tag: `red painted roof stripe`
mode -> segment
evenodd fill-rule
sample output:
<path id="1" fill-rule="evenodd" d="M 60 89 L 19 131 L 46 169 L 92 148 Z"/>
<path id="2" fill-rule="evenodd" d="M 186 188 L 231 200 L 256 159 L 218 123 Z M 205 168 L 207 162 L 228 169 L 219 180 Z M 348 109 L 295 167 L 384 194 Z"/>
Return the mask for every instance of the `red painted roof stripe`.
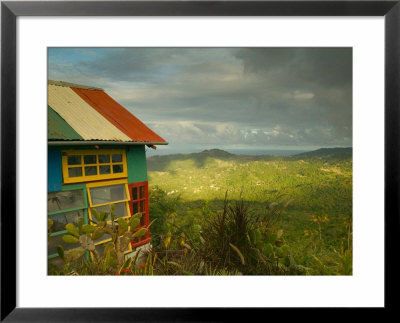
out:
<path id="1" fill-rule="evenodd" d="M 142 122 L 113 99 L 106 93 L 100 90 L 90 90 L 78 88 L 72 88 L 78 95 L 103 116 L 116 127 L 136 142 L 166 142 L 163 138 L 158 135 L 149 128 Z"/>

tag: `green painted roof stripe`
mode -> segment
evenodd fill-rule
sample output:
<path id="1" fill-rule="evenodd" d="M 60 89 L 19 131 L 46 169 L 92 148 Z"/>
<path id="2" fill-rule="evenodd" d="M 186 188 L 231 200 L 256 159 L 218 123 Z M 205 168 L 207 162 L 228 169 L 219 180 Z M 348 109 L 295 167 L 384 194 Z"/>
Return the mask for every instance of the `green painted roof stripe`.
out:
<path id="1" fill-rule="evenodd" d="M 48 105 L 48 140 L 84 140 L 64 119 L 55 111 Z"/>

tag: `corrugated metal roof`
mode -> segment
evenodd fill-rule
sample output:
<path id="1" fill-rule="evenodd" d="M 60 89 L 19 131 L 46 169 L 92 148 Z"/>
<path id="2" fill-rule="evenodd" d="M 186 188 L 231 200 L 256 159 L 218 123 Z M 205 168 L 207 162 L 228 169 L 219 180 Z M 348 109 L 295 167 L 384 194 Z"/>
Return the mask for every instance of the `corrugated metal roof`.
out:
<path id="1" fill-rule="evenodd" d="M 61 118 L 59 114 L 53 110 L 49 105 L 48 108 L 48 140 L 84 140 L 65 120 Z"/>
<path id="2" fill-rule="evenodd" d="M 116 127 L 131 138 L 133 141 L 144 142 L 165 142 L 165 140 L 158 135 L 132 114 L 112 98 L 106 93 L 102 91 L 92 91 L 79 88 L 73 88 L 74 91 L 83 99 L 95 109 Z"/>
<path id="3" fill-rule="evenodd" d="M 103 91 L 94 91 L 81 88 L 72 88 L 77 94 L 110 122 L 121 131 L 130 137 L 130 139 L 136 142 L 153 143 L 151 142 L 166 143 L 164 139 L 155 133 L 142 122 Z"/>
<path id="4" fill-rule="evenodd" d="M 103 141 L 109 143 L 120 143 L 124 142 L 134 144 L 168 144 L 165 140 L 159 136 L 133 115 L 114 100 L 100 88 L 72 83 L 52 80 L 48 82 L 48 96 L 49 114 L 48 121 L 48 140 L 54 142 L 68 140 L 68 142 L 91 141 Z"/>
<path id="5" fill-rule="evenodd" d="M 48 105 L 60 115 L 84 140 L 130 141 L 131 139 L 112 124 L 78 95 L 69 87 L 52 84 L 48 84 Z M 95 92 L 102 92 L 100 91 L 92 91 Z"/>

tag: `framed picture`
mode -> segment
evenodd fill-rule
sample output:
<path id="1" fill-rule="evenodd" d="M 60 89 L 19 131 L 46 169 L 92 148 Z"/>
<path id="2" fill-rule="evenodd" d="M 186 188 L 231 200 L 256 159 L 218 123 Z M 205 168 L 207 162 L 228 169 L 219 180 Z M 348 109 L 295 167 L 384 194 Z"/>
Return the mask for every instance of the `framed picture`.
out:
<path id="1" fill-rule="evenodd" d="M 400 4 L 396 1 L 293 1 L 287 2 L 265 1 L 246 2 L 236 1 L 209 1 L 41 2 L 5 1 L 1 7 L 2 23 L 1 186 L 1 319 L 7 321 L 126 321 L 131 319 L 140 321 L 207 320 L 233 320 L 237 308 L 304 307 L 384 307 L 390 310 L 395 304 L 390 292 L 398 280 L 393 272 L 396 243 L 392 240 L 398 233 L 398 188 L 399 150 L 398 135 L 400 31 L 399 26 Z M 89 277 L 47 276 L 44 252 L 38 251 L 46 244 L 41 237 L 46 229 L 46 206 L 45 200 L 47 185 L 47 131 L 47 80 L 50 60 L 48 48 L 73 48 L 144 47 L 156 49 L 161 47 L 208 48 L 347 48 L 351 53 L 353 78 L 341 80 L 352 83 L 351 93 L 353 112 L 345 124 L 352 124 L 354 163 L 353 209 L 354 215 L 354 268 L 349 277 L 274 276 L 212 277 Z M 101 165 L 99 152 L 92 164 L 69 167 L 68 157 L 77 155 L 76 151 L 63 152 L 64 176 L 74 188 L 89 190 L 88 199 L 78 211 L 94 220 L 93 209 L 105 203 L 94 202 L 96 191 L 102 188 L 108 192 L 114 185 L 121 185 L 124 196 L 114 200 L 123 205 L 124 214 L 141 207 L 146 210 L 143 226 L 149 223 L 147 182 L 141 177 L 131 181 L 127 173 L 125 151 L 116 153 L 107 150 L 109 166 Z M 313 93 L 293 88 L 289 95 L 300 100 L 313 99 Z M 82 188 L 79 180 L 87 176 L 96 176 L 96 181 Z M 327 72 L 340 76 L 341 61 Z M 136 241 L 129 249 L 151 240 L 147 235 Z M 89 174 L 75 176 L 69 169 L 76 168 Z M 231 53 L 218 52 L 222 62 L 229 59 Z M 96 167 L 110 173 L 90 174 Z M 369 283 L 370 293 L 363 292 L 363 286 Z M 118 300 L 108 295 L 114 292 L 119 295 Z M 74 60 L 77 56 L 66 54 L 67 59 Z M 119 172 L 126 175 L 127 179 L 120 179 Z M 322 83 L 332 76 L 321 77 Z M 87 159 L 94 154 L 85 151 Z M 61 212 L 52 210 L 52 215 L 56 216 Z"/>

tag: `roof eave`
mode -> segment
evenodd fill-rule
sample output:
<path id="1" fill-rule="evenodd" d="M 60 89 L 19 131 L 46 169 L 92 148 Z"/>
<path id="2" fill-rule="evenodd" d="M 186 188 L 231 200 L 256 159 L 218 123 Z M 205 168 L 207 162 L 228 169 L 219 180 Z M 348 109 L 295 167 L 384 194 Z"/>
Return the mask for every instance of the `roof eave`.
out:
<path id="1" fill-rule="evenodd" d="M 104 91 L 104 89 L 103 88 L 99 88 L 97 87 L 84 85 L 73 83 L 61 81 L 52 80 L 48 80 L 48 85 L 55 85 L 59 86 L 75 88 L 91 90 L 95 90 Z"/>
<path id="2" fill-rule="evenodd" d="M 47 144 L 52 146 L 63 145 L 168 145 L 168 142 L 129 142 L 123 141 L 125 142 L 119 141 L 98 141 L 94 140 L 90 141 L 80 141 L 68 140 L 62 141 L 64 140 L 53 141 L 49 140 Z"/>

